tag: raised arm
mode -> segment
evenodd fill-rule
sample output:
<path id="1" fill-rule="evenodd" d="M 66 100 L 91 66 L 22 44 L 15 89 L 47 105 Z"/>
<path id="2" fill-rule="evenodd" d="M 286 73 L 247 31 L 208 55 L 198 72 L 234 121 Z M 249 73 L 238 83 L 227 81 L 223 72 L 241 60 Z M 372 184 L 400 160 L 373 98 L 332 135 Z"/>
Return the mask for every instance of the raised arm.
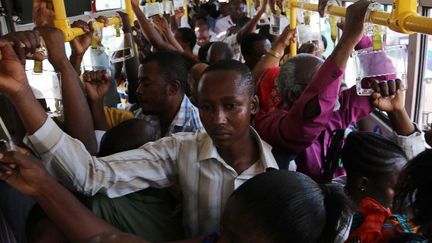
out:
<path id="1" fill-rule="evenodd" d="M 81 74 L 81 65 L 83 58 L 84 55 L 86 51 L 91 44 L 93 32 L 92 31 L 87 23 L 81 20 L 79 20 L 72 23 L 71 27 L 76 27 L 81 28 L 84 30 L 85 34 L 81 36 L 77 37 L 70 42 L 71 48 L 72 50 L 70 58 L 70 62 L 71 62 L 75 70 L 78 74 Z"/>
<path id="2" fill-rule="evenodd" d="M 153 19 L 154 24 L 156 25 L 161 32 L 166 38 L 169 43 L 176 48 L 179 52 L 183 52 L 184 50 L 175 38 L 169 26 L 168 22 L 165 17 L 158 16 L 154 16 Z"/>
<path id="3" fill-rule="evenodd" d="M 296 153 L 301 152 L 311 144 L 327 126 L 339 95 L 340 85 L 346 64 L 351 52 L 362 36 L 363 30 L 363 21 L 358 21 L 364 19 L 365 13 L 370 2 L 365 0 L 360 0 L 348 8 L 346 26 L 340 41 L 333 52 L 316 73 L 298 100 L 297 99 L 289 110 L 281 109 L 270 112 L 263 116 L 257 123 L 258 130 L 263 138 L 272 145 L 282 147 Z"/>
<path id="4" fill-rule="evenodd" d="M 292 30 L 288 25 L 279 37 L 274 43 L 270 51 L 262 57 L 258 63 L 257 63 L 252 71 L 252 75 L 255 83 L 267 69 L 278 66 L 280 61 L 284 54 L 285 50 L 289 45 L 295 41 L 295 34 L 296 30 Z"/>
<path id="5" fill-rule="evenodd" d="M 110 128 L 106 119 L 104 111 L 104 105 L 103 101 L 105 95 L 108 91 L 112 82 L 111 76 L 105 71 L 96 71 L 94 72 L 85 72 L 83 75 L 83 79 L 88 101 L 91 111 L 93 119 L 94 125 L 94 129 L 97 130 L 105 131 Z"/>
<path id="6" fill-rule="evenodd" d="M 265 12 L 267 7 L 267 4 L 268 0 L 264 0 L 262 4 L 260 5 L 259 9 L 253 18 L 248 21 L 239 31 L 237 34 L 237 42 L 240 43 L 241 43 L 243 39 L 247 34 L 255 32 L 257 24 L 258 24 L 262 16 Z"/>
<path id="7" fill-rule="evenodd" d="M 0 154 L 0 163 L 7 166 L 7 169 L 0 172 L 0 179 L 5 180 L 8 184 L 27 195 L 31 196 L 37 201 L 44 211 L 68 237 L 72 242 L 83 242 L 98 234 L 105 233 L 114 233 L 119 231 L 93 214 L 83 205 L 67 190 L 54 180 L 46 171 L 42 166 L 42 163 L 28 156 L 15 152 L 8 152 L 10 153 Z"/>
<path id="8" fill-rule="evenodd" d="M 139 0 L 131 0 L 133 10 L 140 24 L 142 30 L 151 43 L 156 49 L 161 50 L 176 51 L 177 49 L 165 41 L 164 41 L 162 37 L 156 29 L 143 13 L 139 7 Z"/>
<path id="9" fill-rule="evenodd" d="M 96 154 L 97 147 L 94 132 L 93 122 L 90 110 L 84 94 L 79 76 L 75 69 L 66 57 L 64 45 L 64 37 L 62 32 L 56 28 L 46 27 L 39 27 L 37 29 L 45 41 L 48 50 L 49 60 L 54 67 L 56 71 L 61 73 L 62 81 L 62 98 L 64 109 L 64 122 L 67 133 L 80 140 L 91 154 Z"/>

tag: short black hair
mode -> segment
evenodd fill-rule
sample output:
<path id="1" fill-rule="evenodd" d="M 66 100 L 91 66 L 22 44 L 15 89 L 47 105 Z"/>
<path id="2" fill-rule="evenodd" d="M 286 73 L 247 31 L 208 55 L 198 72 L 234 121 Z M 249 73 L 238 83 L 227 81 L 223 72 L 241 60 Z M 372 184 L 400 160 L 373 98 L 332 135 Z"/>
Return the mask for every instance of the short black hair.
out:
<path id="1" fill-rule="evenodd" d="M 167 82 L 176 80 L 180 81 L 181 89 L 184 94 L 187 86 L 188 66 L 189 66 L 184 56 L 177 52 L 167 51 L 162 51 L 160 52 L 155 52 L 150 54 L 143 60 L 142 64 L 146 64 L 152 62 L 156 62 L 158 65 L 160 73 Z"/>
<path id="2" fill-rule="evenodd" d="M 206 68 L 207 69 L 203 72 L 202 77 L 206 74 L 213 71 L 233 71 L 239 74 L 240 75 L 240 79 L 236 80 L 236 85 L 243 88 L 246 88 L 251 96 L 254 94 L 255 90 L 255 84 L 252 77 L 252 74 L 248 66 L 238 61 L 234 60 L 223 60 L 215 63 Z"/>
<path id="3" fill-rule="evenodd" d="M 197 39 L 194 31 L 190 28 L 184 28 L 186 27 L 177 29 L 177 33 L 180 33 L 180 37 L 184 43 L 189 43 L 190 48 L 193 49 L 196 44 L 196 39 Z"/>
<path id="4" fill-rule="evenodd" d="M 241 52 L 243 56 L 248 55 L 254 55 L 254 46 L 255 42 L 267 40 L 269 39 L 263 35 L 255 33 L 250 33 L 245 36 L 241 43 Z"/>

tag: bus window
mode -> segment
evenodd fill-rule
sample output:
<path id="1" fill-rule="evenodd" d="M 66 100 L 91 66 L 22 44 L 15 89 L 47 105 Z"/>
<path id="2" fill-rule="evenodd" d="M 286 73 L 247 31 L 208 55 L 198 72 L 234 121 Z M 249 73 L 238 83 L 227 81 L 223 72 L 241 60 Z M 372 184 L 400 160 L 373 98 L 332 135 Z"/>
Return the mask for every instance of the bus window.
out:
<path id="1" fill-rule="evenodd" d="M 432 121 L 432 95 L 431 97 L 432 91 L 432 36 L 426 36 L 425 49 L 425 60 L 423 70 L 424 70 L 423 77 L 420 83 L 421 87 L 420 88 L 421 94 L 418 105 L 419 123 L 423 129 L 430 129 Z M 432 8 L 428 12 L 428 16 L 431 17 L 432 15 Z"/>
<path id="2" fill-rule="evenodd" d="M 95 1 L 96 11 L 102 11 L 116 9 L 123 9 L 123 0 L 97 0 Z"/>

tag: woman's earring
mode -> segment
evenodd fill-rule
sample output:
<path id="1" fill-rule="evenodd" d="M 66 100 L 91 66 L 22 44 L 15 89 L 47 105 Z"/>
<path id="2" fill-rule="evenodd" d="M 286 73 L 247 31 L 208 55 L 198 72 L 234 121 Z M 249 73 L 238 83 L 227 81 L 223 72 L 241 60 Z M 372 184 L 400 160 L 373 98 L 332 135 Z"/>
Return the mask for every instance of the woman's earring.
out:
<path id="1" fill-rule="evenodd" d="M 365 191 L 367 190 L 363 187 L 359 189 L 361 190 L 360 191 L 364 192 Z"/>

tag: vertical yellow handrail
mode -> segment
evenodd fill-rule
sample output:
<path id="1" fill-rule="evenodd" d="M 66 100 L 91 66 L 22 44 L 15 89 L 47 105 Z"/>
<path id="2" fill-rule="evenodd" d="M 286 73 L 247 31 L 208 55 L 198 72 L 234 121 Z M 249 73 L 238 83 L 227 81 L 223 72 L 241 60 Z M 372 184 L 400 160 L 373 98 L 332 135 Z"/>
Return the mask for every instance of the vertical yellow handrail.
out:
<path id="1" fill-rule="evenodd" d="M 288 7 L 289 5 L 290 19 L 290 28 L 292 29 L 296 29 L 297 27 L 297 21 L 296 8 L 291 4 L 295 1 L 293 0 L 286 0 L 289 2 Z M 290 56 L 294 56 L 297 55 L 297 42 L 293 42 L 295 43 L 290 43 Z"/>

